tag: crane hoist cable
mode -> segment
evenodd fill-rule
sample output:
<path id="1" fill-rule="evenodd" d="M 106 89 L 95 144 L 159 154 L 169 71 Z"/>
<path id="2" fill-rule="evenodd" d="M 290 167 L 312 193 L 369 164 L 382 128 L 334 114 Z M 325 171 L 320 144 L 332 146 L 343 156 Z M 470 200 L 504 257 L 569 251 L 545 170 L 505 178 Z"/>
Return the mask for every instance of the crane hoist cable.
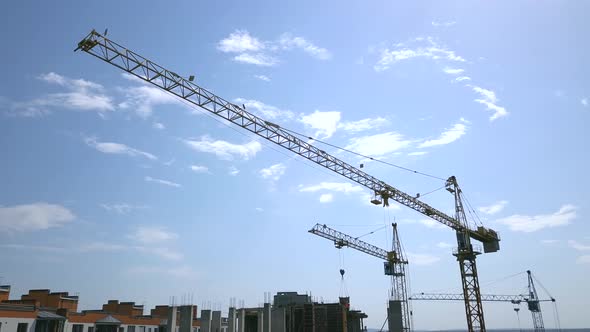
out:
<path id="1" fill-rule="evenodd" d="M 356 152 L 352 150 L 335 145 L 297 132 L 293 130 L 281 127 L 284 130 L 300 137 L 302 137 L 337 149 L 343 151 L 374 161 L 390 166 L 407 171 L 412 173 L 421 175 L 439 180 L 446 181 L 446 179 L 433 175 L 415 170 L 384 161 L 379 159 Z"/>

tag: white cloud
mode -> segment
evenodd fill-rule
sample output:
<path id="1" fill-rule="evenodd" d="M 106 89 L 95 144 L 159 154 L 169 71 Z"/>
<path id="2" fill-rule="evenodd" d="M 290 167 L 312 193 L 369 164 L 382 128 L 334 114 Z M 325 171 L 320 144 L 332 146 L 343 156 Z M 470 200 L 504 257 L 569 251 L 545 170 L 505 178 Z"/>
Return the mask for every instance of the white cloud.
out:
<path id="1" fill-rule="evenodd" d="M 142 243 L 147 244 L 159 243 L 162 242 L 175 240 L 178 238 L 178 234 L 168 231 L 162 227 L 153 227 L 143 226 L 136 229 L 136 231 L 128 236 L 129 238 Z"/>
<path id="2" fill-rule="evenodd" d="M 82 245 L 79 249 L 80 251 L 85 252 L 94 251 L 107 252 L 122 251 L 128 249 L 128 247 L 127 246 L 118 244 L 101 242 L 90 242 L 92 243 Z"/>
<path id="3" fill-rule="evenodd" d="M 586 107 L 587 105 L 588 107 L 589 101 L 588 103 L 588 98 L 582 98 L 580 102 L 581 102 L 582 105 Z"/>
<path id="4" fill-rule="evenodd" d="M 345 148 L 367 156 L 377 157 L 386 155 L 408 147 L 411 145 L 412 141 L 404 138 L 401 134 L 394 132 L 388 132 L 374 135 L 357 137 L 351 139 L 349 144 Z"/>
<path id="5" fill-rule="evenodd" d="M 330 138 L 334 134 L 337 129 L 341 116 L 340 112 L 334 111 L 320 111 L 316 110 L 314 113 L 307 115 L 302 115 L 299 120 L 301 122 L 307 126 L 311 128 L 316 130 L 315 136 L 320 139 L 326 138 Z"/>
<path id="6" fill-rule="evenodd" d="M 168 186 L 174 187 L 178 188 L 183 186 L 182 185 L 177 183 L 166 180 L 154 178 L 147 176 L 144 178 L 146 182 L 150 182 L 157 183 Z"/>
<path id="7" fill-rule="evenodd" d="M 284 174 L 286 170 L 286 166 L 281 163 L 279 163 L 271 166 L 267 168 L 264 168 L 259 171 L 260 176 L 265 179 L 269 179 L 273 181 L 278 181 L 283 174 Z"/>
<path id="8" fill-rule="evenodd" d="M 103 153 L 112 154 L 122 154 L 134 157 L 141 156 L 151 160 L 157 160 L 158 158 L 154 155 L 150 153 L 136 149 L 130 147 L 124 144 L 111 142 L 99 142 L 95 137 L 89 137 L 85 139 L 85 143 L 89 146 Z"/>
<path id="9" fill-rule="evenodd" d="M 219 159 L 228 160 L 232 160 L 236 157 L 240 157 L 244 160 L 247 160 L 255 156 L 262 148 L 261 144 L 257 141 L 253 141 L 243 144 L 235 144 L 221 140 L 212 140 L 209 136 L 204 136 L 199 140 L 184 140 L 185 144 L 194 150 L 200 152 L 215 154 Z"/>
<path id="10" fill-rule="evenodd" d="M 243 104 L 248 112 L 258 115 L 265 119 L 272 119 L 279 118 L 285 120 L 294 118 L 294 113 L 288 110 L 283 110 L 278 108 L 274 106 L 268 105 L 256 100 L 251 100 L 242 98 L 238 98 L 234 101 L 239 104 Z"/>
<path id="11" fill-rule="evenodd" d="M 183 259 L 183 255 L 168 248 L 164 247 L 154 247 L 154 243 L 161 241 L 153 241 L 151 242 L 145 242 L 148 246 L 140 246 L 134 245 L 130 246 L 112 243 L 98 242 L 93 242 L 89 244 L 82 245 L 78 250 L 84 253 L 89 252 L 110 252 L 133 251 L 149 255 L 157 256 L 166 260 L 179 260 Z M 134 240 L 138 240 L 134 237 L 138 234 L 132 234 L 127 237 Z"/>
<path id="12" fill-rule="evenodd" d="M 301 49 L 308 54 L 318 59 L 323 60 L 329 60 L 332 56 L 330 52 L 327 49 L 319 47 L 308 41 L 302 37 L 295 37 L 285 32 L 280 38 L 279 43 L 283 49 L 290 49 L 297 48 Z"/>
<path id="13" fill-rule="evenodd" d="M 418 151 L 414 152 L 408 153 L 408 156 L 418 156 L 425 155 L 429 152 L 423 151 Z"/>
<path id="14" fill-rule="evenodd" d="M 450 50 L 445 47 L 440 45 L 430 37 L 427 38 L 415 38 L 412 42 L 420 45 L 412 49 L 408 47 L 403 43 L 398 43 L 391 49 L 386 48 L 381 51 L 380 58 L 374 66 L 375 71 L 384 71 L 390 68 L 394 64 L 400 61 L 416 58 L 424 58 L 434 60 L 444 60 L 458 62 L 465 62 L 465 59 L 460 56 L 456 55 L 454 51 Z"/>
<path id="15" fill-rule="evenodd" d="M 163 130 L 165 129 L 165 127 L 162 123 L 156 122 L 154 122 L 152 126 L 154 129 Z"/>
<path id="16" fill-rule="evenodd" d="M 455 78 L 456 83 L 457 82 L 466 81 L 470 81 L 471 79 L 470 77 L 466 76 L 462 76 Z"/>
<path id="17" fill-rule="evenodd" d="M 260 66 L 272 66 L 276 65 L 281 61 L 270 54 L 295 49 L 300 49 L 314 58 L 322 60 L 326 60 L 331 58 L 331 53 L 326 49 L 315 45 L 302 37 L 292 35 L 285 33 L 276 41 L 261 41 L 255 37 L 251 36 L 246 30 L 236 30 L 227 37 L 221 40 L 217 45 L 218 50 L 225 53 L 240 53 L 232 57 L 234 61 L 242 63 L 252 64 Z M 255 77 L 265 80 L 269 79 L 266 76 L 260 75 Z"/>
<path id="18" fill-rule="evenodd" d="M 419 144 L 418 148 L 423 148 L 435 146 L 448 144 L 453 142 L 457 140 L 465 134 L 467 130 L 467 125 L 466 127 L 467 120 L 461 119 L 459 123 L 457 123 L 452 127 L 450 129 L 446 129 L 437 139 L 427 140 Z"/>
<path id="19" fill-rule="evenodd" d="M 66 224 L 73 221 L 76 217 L 70 210 L 60 205 L 38 202 L 40 203 L 27 204 L 3 207 L 0 207 L 0 231 L 15 232 L 35 231 L 64 226 Z"/>
<path id="20" fill-rule="evenodd" d="M 576 212 L 577 208 L 575 206 L 567 204 L 562 206 L 558 211 L 552 214 L 531 216 L 523 215 L 514 215 L 496 220 L 497 222 L 508 226 L 510 230 L 518 232 L 533 232 L 548 228 L 568 225 L 572 220 L 576 218 Z"/>
<path id="21" fill-rule="evenodd" d="M 579 264 L 590 264 L 590 255 L 582 255 L 584 256 L 579 256 L 576 261 Z"/>
<path id="22" fill-rule="evenodd" d="M 388 120 L 381 117 L 375 118 L 368 118 L 356 121 L 350 121 L 339 123 L 337 126 L 338 129 L 342 129 L 346 131 L 354 133 L 362 131 L 367 130 L 375 129 L 388 124 Z"/>
<path id="23" fill-rule="evenodd" d="M 256 65 L 261 66 L 273 66 L 279 63 L 278 59 L 268 55 L 262 54 L 255 54 L 243 53 L 234 57 L 233 60 L 237 62 Z"/>
<path id="24" fill-rule="evenodd" d="M 223 39 L 218 43 L 217 48 L 219 50 L 226 53 L 230 52 L 235 53 L 240 53 L 250 51 L 255 52 L 264 49 L 264 44 L 256 38 L 251 36 L 248 31 L 244 30 L 237 30 L 230 34 L 229 37 Z"/>
<path id="25" fill-rule="evenodd" d="M 559 241 L 559 240 L 552 239 L 548 239 L 546 240 L 542 240 L 541 243 L 545 245 L 552 245 L 560 242 Z"/>
<path id="26" fill-rule="evenodd" d="M 435 220 L 431 219 L 421 219 L 417 221 L 419 222 L 419 223 L 429 228 L 439 229 L 443 229 L 447 227 Z"/>
<path id="27" fill-rule="evenodd" d="M 449 243 L 443 242 L 439 242 L 437 245 L 437 247 L 442 249 L 446 249 L 454 247 L 454 245 Z"/>
<path id="28" fill-rule="evenodd" d="M 124 72 L 123 77 L 134 82 L 138 82 L 144 84 L 140 86 L 122 88 L 118 89 L 125 94 L 126 100 L 118 105 L 119 108 L 124 109 L 128 109 L 133 108 L 137 115 L 142 118 L 147 118 L 152 115 L 154 107 L 158 105 L 175 105 L 183 107 L 186 107 L 177 97 L 159 88 L 154 87 L 132 75 L 125 73 Z"/>
<path id="29" fill-rule="evenodd" d="M 268 76 L 264 75 L 254 75 L 254 77 L 263 81 L 270 82 L 271 80 Z"/>
<path id="30" fill-rule="evenodd" d="M 52 246 L 40 245 L 34 245 L 12 244 L 0 244 L 0 248 L 12 249 L 19 250 L 29 250 L 45 252 L 52 253 L 63 253 L 69 251 L 65 248 Z"/>
<path id="31" fill-rule="evenodd" d="M 436 256 L 428 254 L 421 254 L 408 252 L 407 254 L 408 260 L 410 264 L 415 265 L 425 266 L 434 264 L 439 261 L 440 261 L 440 258 Z"/>
<path id="32" fill-rule="evenodd" d="M 241 171 L 234 166 L 230 166 L 228 169 L 228 174 L 232 176 L 235 176 L 239 174 L 240 172 Z"/>
<path id="33" fill-rule="evenodd" d="M 494 204 L 487 206 L 478 207 L 479 211 L 486 214 L 491 215 L 501 212 L 508 203 L 508 201 L 504 200 L 500 200 L 502 201 L 495 202 Z"/>
<path id="34" fill-rule="evenodd" d="M 433 27 L 449 27 L 454 25 L 457 23 L 454 21 L 448 21 L 444 22 L 432 21 L 431 23 Z"/>
<path id="35" fill-rule="evenodd" d="M 257 207 L 254 209 L 258 212 L 262 212 L 265 210 L 263 208 Z"/>
<path id="36" fill-rule="evenodd" d="M 505 108 L 497 105 L 498 100 L 495 93 L 493 91 L 489 90 L 476 86 L 466 85 L 472 88 L 473 91 L 479 94 L 482 98 L 475 99 L 474 101 L 481 104 L 485 105 L 486 109 L 495 112 L 489 117 L 490 121 L 493 121 L 501 117 L 507 116 L 509 114 Z"/>
<path id="37" fill-rule="evenodd" d="M 446 67 L 442 70 L 447 74 L 454 75 L 458 75 L 463 73 L 464 71 L 464 69 L 454 68 Z"/>
<path id="38" fill-rule="evenodd" d="M 590 245 L 588 245 L 582 244 L 574 240 L 570 240 L 569 239 L 568 244 L 570 247 L 579 251 L 590 251 Z"/>
<path id="39" fill-rule="evenodd" d="M 149 207 L 145 205 L 135 205 L 124 203 L 117 203 L 115 204 L 100 204 L 100 206 L 104 209 L 109 212 L 113 212 L 124 215 L 129 213 L 135 210 L 141 210 L 146 209 Z"/>
<path id="40" fill-rule="evenodd" d="M 329 193 L 325 193 L 327 194 L 322 194 L 319 198 L 319 202 L 322 203 L 328 203 L 333 201 L 333 194 Z"/>
<path id="41" fill-rule="evenodd" d="M 81 79 L 73 79 L 52 72 L 41 75 L 37 78 L 47 83 L 58 85 L 68 90 L 64 92 L 46 94 L 38 98 L 23 102 L 16 102 L 12 104 L 13 115 L 29 117 L 35 117 L 49 114 L 53 110 L 62 110 L 66 109 L 78 111 L 95 111 L 100 112 L 113 111 L 115 108 L 113 104 L 112 98 L 104 94 L 102 86 L 99 84 Z"/>
<path id="42" fill-rule="evenodd" d="M 362 192 L 363 188 L 357 185 L 353 185 L 347 182 L 321 182 L 320 184 L 307 186 L 301 185 L 299 187 L 299 192 L 315 192 L 323 190 L 347 193 L 355 193 Z"/>
<path id="43" fill-rule="evenodd" d="M 155 255 L 167 260 L 181 260 L 183 259 L 183 255 L 168 248 L 164 247 L 152 247 L 136 246 L 132 248 L 138 251 L 152 255 Z"/>
<path id="44" fill-rule="evenodd" d="M 208 167 L 199 165 L 192 165 L 189 167 L 193 172 L 198 173 L 208 173 L 209 171 Z"/>

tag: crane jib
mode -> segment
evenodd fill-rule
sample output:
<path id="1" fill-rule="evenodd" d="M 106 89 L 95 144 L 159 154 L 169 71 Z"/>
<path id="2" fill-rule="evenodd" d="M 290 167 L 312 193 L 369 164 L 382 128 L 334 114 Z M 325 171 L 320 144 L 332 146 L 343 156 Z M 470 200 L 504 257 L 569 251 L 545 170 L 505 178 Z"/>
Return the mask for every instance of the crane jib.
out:
<path id="1" fill-rule="evenodd" d="M 391 199 L 439 222 L 459 232 L 464 232 L 473 238 L 484 243 L 484 249 L 488 243 L 491 251 L 497 251 L 499 239 L 495 231 L 481 227 L 476 230 L 468 228 L 452 217 L 364 172 L 357 168 L 296 137 L 276 124 L 265 120 L 199 86 L 190 80 L 183 77 L 114 42 L 93 30 L 79 43 L 77 48 L 129 73 L 166 91 L 194 105 L 204 109 L 313 162 L 345 177 L 373 191 L 374 195 L 381 197 L 384 203 Z"/>

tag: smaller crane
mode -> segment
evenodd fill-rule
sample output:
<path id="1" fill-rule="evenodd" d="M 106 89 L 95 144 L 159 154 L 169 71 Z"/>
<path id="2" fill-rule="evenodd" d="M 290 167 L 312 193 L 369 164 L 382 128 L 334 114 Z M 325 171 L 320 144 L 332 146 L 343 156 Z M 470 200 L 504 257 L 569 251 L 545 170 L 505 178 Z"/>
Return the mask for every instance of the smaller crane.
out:
<path id="1" fill-rule="evenodd" d="M 384 274 L 391 277 L 391 288 L 389 296 L 388 316 L 389 332 L 407 332 L 411 331 L 411 313 L 409 308 L 406 277 L 406 266 L 408 262 L 402 249 L 401 243 L 397 231 L 397 223 L 392 223 L 393 233 L 392 250 L 388 251 L 375 246 L 351 236 L 343 233 L 321 224 L 317 224 L 308 232 L 333 241 L 336 248 L 340 249 L 344 247 L 349 247 L 384 260 Z"/>
<path id="2" fill-rule="evenodd" d="M 556 302 L 555 298 L 551 297 L 550 299 L 539 299 L 534 283 L 532 274 L 530 270 L 527 270 L 528 283 L 527 290 L 527 294 L 513 295 L 491 295 L 481 294 L 481 301 L 486 302 L 509 302 L 513 304 L 518 305 L 523 302 L 527 303 L 527 308 L 531 313 L 533 322 L 534 332 L 541 332 L 545 330 L 541 309 L 540 302 Z M 457 301 L 461 301 L 464 299 L 462 294 L 437 294 L 419 293 L 411 296 L 409 299 L 414 300 Z M 514 308 L 518 315 L 518 308 Z"/>

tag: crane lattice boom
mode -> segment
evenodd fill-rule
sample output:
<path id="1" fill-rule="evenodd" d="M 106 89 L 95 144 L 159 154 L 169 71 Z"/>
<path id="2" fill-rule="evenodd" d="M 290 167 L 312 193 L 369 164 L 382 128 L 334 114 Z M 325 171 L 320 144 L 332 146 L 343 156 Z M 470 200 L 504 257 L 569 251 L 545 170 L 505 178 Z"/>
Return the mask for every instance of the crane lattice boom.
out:
<path id="1" fill-rule="evenodd" d="M 327 226 L 318 223 L 308 232 L 333 241 L 338 248 L 349 247 L 360 251 L 384 260 L 389 260 L 390 252 L 358 239 L 333 229 Z"/>
<path id="2" fill-rule="evenodd" d="M 497 243 L 500 239 L 495 231 L 482 227 L 475 230 L 468 228 L 456 219 L 413 197 L 308 143 L 296 137 L 276 124 L 260 118 L 240 107 L 220 97 L 173 72 L 114 42 L 93 30 L 79 43 L 77 48 L 92 55 L 137 77 L 181 98 L 194 105 L 202 108 L 282 147 L 372 190 L 374 194 L 381 197 L 385 204 L 390 199 L 415 210 L 457 231 L 464 232 L 474 239 L 487 243 Z"/>

